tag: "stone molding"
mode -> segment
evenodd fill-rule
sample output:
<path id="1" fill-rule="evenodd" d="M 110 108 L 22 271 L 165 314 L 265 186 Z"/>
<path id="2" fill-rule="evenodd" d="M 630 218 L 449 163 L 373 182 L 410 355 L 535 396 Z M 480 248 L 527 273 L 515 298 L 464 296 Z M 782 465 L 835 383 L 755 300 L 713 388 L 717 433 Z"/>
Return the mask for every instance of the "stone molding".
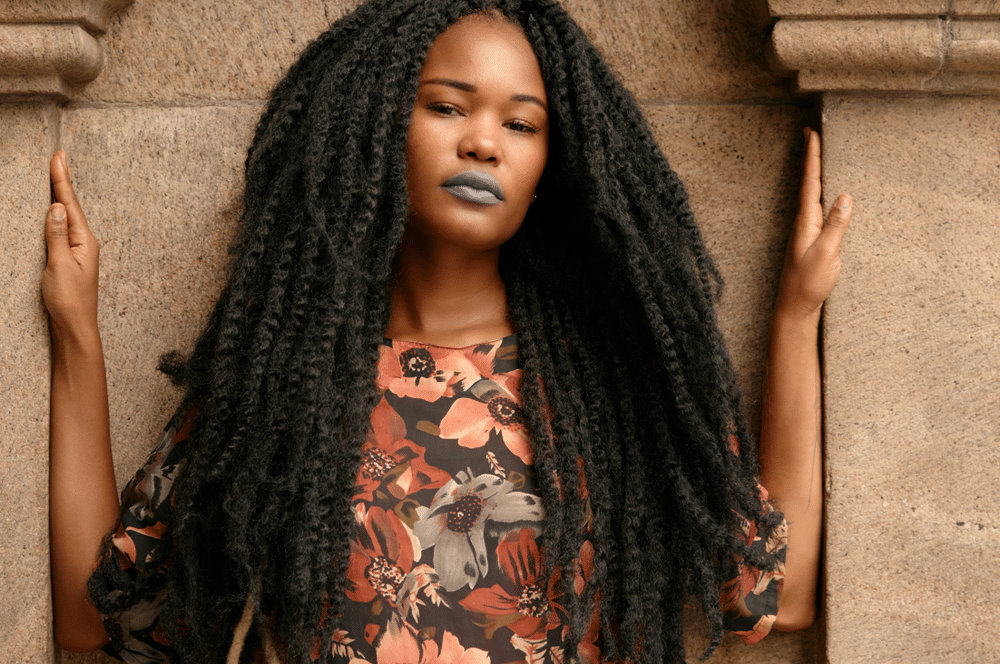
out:
<path id="1" fill-rule="evenodd" d="M 134 0 L 27 0 L 16 5 L 12 3 L 0 10 L 0 101 L 16 99 L 46 97 L 61 101 L 69 100 L 79 87 L 97 77 L 103 66 L 103 51 L 95 36 L 106 31 L 112 17 Z"/>
<path id="2" fill-rule="evenodd" d="M 802 0 L 770 0 L 769 7 L 772 17 L 778 17 L 769 42 L 769 60 L 776 70 L 796 74 L 796 86 L 799 92 L 836 91 L 866 91 L 992 93 L 1000 92 L 1000 5 L 993 3 L 951 1 L 947 3 L 913 0 L 903 0 L 894 7 L 880 2 L 850 2 L 834 3 L 829 0 L 807 3 Z M 899 16 L 899 5 L 910 5 L 911 15 Z M 964 6 L 943 8 L 940 15 L 933 10 L 941 4 Z"/>

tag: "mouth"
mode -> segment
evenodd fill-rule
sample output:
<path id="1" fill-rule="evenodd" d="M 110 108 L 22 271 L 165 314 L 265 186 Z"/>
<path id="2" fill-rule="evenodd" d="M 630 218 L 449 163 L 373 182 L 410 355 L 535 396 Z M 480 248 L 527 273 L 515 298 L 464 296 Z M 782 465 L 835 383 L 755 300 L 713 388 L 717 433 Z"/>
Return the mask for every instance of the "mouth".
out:
<path id="1" fill-rule="evenodd" d="M 496 205 L 503 201 L 504 197 L 501 186 L 495 178 L 483 172 L 470 170 L 458 174 L 450 178 L 441 185 L 454 196 L 468 202 L 483 205 Z"/>

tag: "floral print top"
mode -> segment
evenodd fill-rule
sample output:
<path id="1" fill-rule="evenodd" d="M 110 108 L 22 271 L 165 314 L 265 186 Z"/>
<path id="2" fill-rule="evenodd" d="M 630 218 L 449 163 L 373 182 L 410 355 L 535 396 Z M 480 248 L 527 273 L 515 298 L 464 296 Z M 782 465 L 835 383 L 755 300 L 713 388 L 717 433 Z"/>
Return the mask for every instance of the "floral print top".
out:
<path id="1" fill-rule="evenodd" d="M 345 610 L 330 647 L 338 663 L 563 663 L 564 612 L 558 572 L 545 579 L 543 552 L 537 541 L 545 513 L 538 492 L 517 389 L 520 376 L 516 335 L 496 341 L 457 349 L 387 339 L 381 347 L 377 381 L 382 398 L 373 413 L 352 503 L 354 518 Z M 185 424 L 175 421 L 168 427 L 158 448 L 123 492 L 122 520 L 97 562 L 127 583 L 167 529 L 172 483 L 184 465 Z M 765 636 L 774 620 L 782 573 L 759 570 L 738 562 L 734 578 L 720 590 L 727 626 L 750 644 Z M 159 622 L 162 591 L 121 615 L 103 617 L 112 644 L 106 650 L 128 663 L 168 662 L 171 651 Z M 597 611 L 577 653 L 582 664 L 599 661 Z M 783 529 L 765 542 L 757 538 L 754 524 L 746 522 L 743 533 L 750 545 L 782 553 L 786 540 Z M 593 570 L 593 552 L 588 542 L 581 549 L 575 573 L 586 578 Z"/>

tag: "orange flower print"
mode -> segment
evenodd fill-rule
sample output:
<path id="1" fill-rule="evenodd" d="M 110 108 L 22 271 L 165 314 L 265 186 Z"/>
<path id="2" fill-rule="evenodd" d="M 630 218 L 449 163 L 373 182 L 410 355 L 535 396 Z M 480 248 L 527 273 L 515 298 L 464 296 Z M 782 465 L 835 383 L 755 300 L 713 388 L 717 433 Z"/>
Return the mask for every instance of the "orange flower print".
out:
<path id="1" fill-rule="evenodd" d="M 377 386 L 382 390 L 391 392 L 401 397 L 419 398 L 428 401 L 435 401 L 443 396 L 452 396 L 454 392 L 452 386 L 454 381 L 445 370 L 439 367 L 438 359 L 432 349 L 405 342 L 393 342 L 393 351 L 381 351 L 378 366 Z"/>
<path id="2" fill-rule="evenodd" d="M 362 461 L 356 481 L 356 492 L 353 501 L 372 501 L 375 491 L 381 488 L 395 499 L 402 499 L 420 490 L 440 487 L 452 477 L 449 473 L 427 463 L 425 459 L 425 448 L 406 438 L 406 426 L 404 420 L 383 398 L 372 412 L 371 419 L 372 431 L 362 450 Z"/>
<path id="3" fill-rule="evenodd" d="M 544 558 L 536 543 L 533 529 L 524 528 L 519 531 L 510 533 L 499 543 L 496 551 L 500 567 L 512 584 L 513 592 L 509 592 L 502 586 L 495 584 L 489 588 L 477 588 L 459 602 L 465 608 L 482 616 L 486 622 L 486 635 L 490 640 L 498 627 L 506 626 L 519 637 L 531 640 L 543 639 L 547 631 L 562 625 L 555 609 L 564 610 L 554 600 L 559 596 L 557 575 L 553 575 L 546 584 L 544 576 Z"/>
<path id="4" fill-rule="evenodd" d="M 455 396 L 456 388 L 467 389 L 483 377 L 492 373 L 494 349 L 490 344 L 479 347 L 470 354 L 466 350 L 422 345 L 404 341 L 392 341 L 391 349 L 380 351 L 377 382 L 379 388 L 401 397 L 417 398 L 432 402 L 444 397 Z M 483 348 L 489 352 L 478 352 Z"/>
<path id="5" fill-rule="evenodd" d="M 458 398 L 440 422 L 440 437 L 447 439 L 457 439 L 460 447 L 473 448 L 483 447 L 489 440 L 491 434 L 498 433 L 509 450 L 520 458 L 523 463 L 530 465 L 534 462 L 524 424 L 524 417 L 519 403 L 511 394 L 498 388 L 486 391 L 480 398 Z"/>
<path id="6" fill-rule="evenodd" d="M 393 607 L 398 607 L 398 594 L 419 553 L 414 537 L 395 514 L 378 507 L 373 507 L 363 514 L 362 522 L 355 527 L 355 536 L 351 541 L 351 552 L 347 577 L 350 587 L 346 594 L 353 601 L 363 604 L 380 598 Z M 357 507 L 354 513 L 359 514 Z"/>

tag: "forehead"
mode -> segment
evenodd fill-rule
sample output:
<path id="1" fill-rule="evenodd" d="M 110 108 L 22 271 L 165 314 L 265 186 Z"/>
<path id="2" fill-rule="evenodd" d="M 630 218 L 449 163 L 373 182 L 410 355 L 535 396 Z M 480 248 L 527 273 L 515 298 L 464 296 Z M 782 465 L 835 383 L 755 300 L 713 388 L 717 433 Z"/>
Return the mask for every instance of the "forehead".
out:
<path id="1" fill-rule="evenodd" d="M 428 52 L 421 74 L 421 81 L 439 78 L 454 79 L 474 85 L 503 83 L 517 88 L 516 93 L 531 94 L 544 99 L 545 90 L 540 68 L 530 44 L 519 26 L 501 18 L 479 15 L 472 15 L 463 18 L 437 37 Z"/>

